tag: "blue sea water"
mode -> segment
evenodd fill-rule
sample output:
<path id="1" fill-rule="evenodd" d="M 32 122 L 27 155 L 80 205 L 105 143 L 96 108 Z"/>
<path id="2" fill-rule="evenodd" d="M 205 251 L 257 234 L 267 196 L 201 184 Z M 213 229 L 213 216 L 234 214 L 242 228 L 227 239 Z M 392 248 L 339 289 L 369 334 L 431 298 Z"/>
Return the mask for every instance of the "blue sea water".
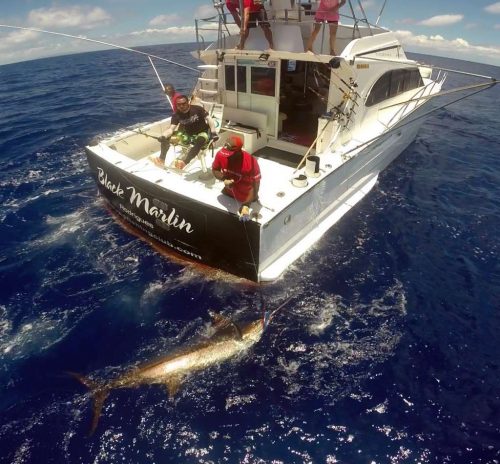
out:
<path id="1" fill-rule="evenodd" d="M 352 463 L 498 463 L 500 459 L 500 233 L 499 86 L 434 113 L 426 121 L 413 144 L 381 175 L 374 190 L 278 281 L 261 288 L 216 272 L 207 273 L 164 256 L 120 226 L 108 212 L 87 169 L 84 147 L 93 137 L 103 138 L 121 128 L 162 118 L 169 112 L 146 57 L 113 50 L 0 66 L 0 384 L 0 462 L 11 463 Z M 190 377 L 172 402 L 162 386 L 113 391 L 107 401 L 95 435 L 87 437 L 91 417 L 90 394 L 65 371 L 77 371 L 98 379 L 110 379 L 138 364 L 209 333 L 209 308 L 242 321 L 260 316 L 260 291 L 270 309 L 291 296 L 292 300 L 277 316 L 259 344 L 245 355 Z M 163 78 L 188 93 L 196 76 L 186 69 L 157 64 Z M 429 63 L 500 77 L 500 68 L 418 55 Z M 194 66 L 190 45 L 149 47 L 150 52 Z M 463 78 L 449 76 L 447 87 L 463 84 Z"/>

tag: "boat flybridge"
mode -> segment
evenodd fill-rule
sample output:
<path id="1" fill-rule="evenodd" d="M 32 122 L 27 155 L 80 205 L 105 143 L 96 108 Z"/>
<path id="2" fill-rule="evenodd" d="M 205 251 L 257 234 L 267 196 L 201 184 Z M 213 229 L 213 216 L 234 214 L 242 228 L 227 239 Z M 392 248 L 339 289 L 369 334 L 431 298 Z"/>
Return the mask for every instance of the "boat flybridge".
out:
<path id="1" fill-rule="evenodd" d="M 355 6 L 351 0 L 342 8 L 351 14 L 341 17 L 336 40 L 337 57 L 329 55 L 328 27 L 316 39 L 314 53 L 303 51 L 313 27 L 314 13 L 320 2 L 297 3 L 293 0 L 273 0 L 265 3 L 274 39 L 274 49 L 269 51 L 261 28 L 252 28 L 244 50 L 235 50 L 239 37 L 239 29 L 229 22 L 222 3 L 214 3 L 214 17 L 196 22 L 200 74 L 193 93 L 192 104 L 202 104 L 216 122 L 219 140 L 205 149 L 181 171 L 172 167 L 172 163 L 186 147 L 171 145 L 164 168 L 156 166 L 151 159 L 161 150 L 157 138 L 170 126 L 170 118 L 126 131 L 87 148 L 88 161 L 100 190 L 118 215 L 156 243 L 184 257 L 254 281 L 271 281 L 277 278 L 333 225 L 372 189 L 380 172 L 413 141 L 426 113 L 426 103 L 440 91 L 447 74 L 408 59 L 396 35 L 366 19 L 360 2 Z M 257 157 L 262 176 L 258 201 L 251 203 L 251 221 L 240 222 L 238 201 L 221 193 L 224 183 L 214 178 L 210 169 L 214 154 L 232 134 L 243 138 L 245 150 Z M 217 40 L 207 48 L 201 38 L 209 29 L 217 33 Z"/>

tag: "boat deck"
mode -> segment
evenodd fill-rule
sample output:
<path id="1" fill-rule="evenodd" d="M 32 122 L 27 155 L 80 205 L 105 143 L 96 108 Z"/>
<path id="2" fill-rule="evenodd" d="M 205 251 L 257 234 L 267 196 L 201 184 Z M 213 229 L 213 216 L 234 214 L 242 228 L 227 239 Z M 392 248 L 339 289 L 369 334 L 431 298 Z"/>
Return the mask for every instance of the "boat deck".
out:
<path id="1" fill-rule="evenodd" d="M 236 214 L 240 206 L 235 199 L 222 194 L 223 182 L 216 179 L 211 174 L 204 179 L 200 158 L 196 157 L 183 171 L 168 167 L 173 156 L 170 148 L 165 168 L 156 166 L 151 158 L 159 155 L 158 150 L 137 159 L 133 159 L 117 152 L 109 142 L 93 147 L 93 152 L 99 152 L 100 156 L 118 167 L 123 171 L 138 177 L 181 195 L 187 199 Z M 293 155 L 293 161 L 289 153 L 272 147 L 264 147 L 254 154 L 258 159 L 262 177 L 259 194 L 259 202 L 252 203 L 252 220 L 262 224 L 269 222 L 278 214 L 289 207 L 293 202 L 320 181 L 327 173 L 332 171 L 341 164 L 340 157 L 333 154 L 322 155 L 321 162 L 321 169 L 318 177 L 308 177 L 305 186 L 297 187 L 292 183 L 292 179 L 304 173 L 304 167 L 295 173 L 295 168 L 301 159 L 300 155 Z M 205 163 L 209 171 L 213 161 L 211 149 L 205 155 Z"/>

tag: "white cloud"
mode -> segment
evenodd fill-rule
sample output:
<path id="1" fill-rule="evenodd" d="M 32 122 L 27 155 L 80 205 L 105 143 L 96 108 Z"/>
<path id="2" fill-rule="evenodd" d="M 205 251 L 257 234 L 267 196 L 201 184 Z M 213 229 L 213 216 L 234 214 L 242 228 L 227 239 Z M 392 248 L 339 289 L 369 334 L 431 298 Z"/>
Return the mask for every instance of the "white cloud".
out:
<path id="1" fill-rule="evenodd" d="M 496 2 L 496 3 L 489 5 L 484 8 L 484 10 L 490 13 L 496 14 L 500 14 L 500 2 Z"/>
<path id="2" fill-rule="evenodd" d="M 152 28 L 144 30 L 131 32 L 130 35 L 133 36 L 141 36 L 139 37 L 150 36 L 166 35 L 183 36 L 189 34 L 192 39 L 195 32 L 194 26 L 183 26 L 179 27 L 171 27 L 163 29 Z"/>
<path id="3" fill-rule="evenodd" d="M 39 35 L 39 33 L 32 31 L 19 30 L 12 32 L 5 37 L 0 40 L 0 50 L 6 50 L 16 46 L 22 45 L 30 42 L 36 39 Z"/>
<path id="4" fill-rule="evenodd" d="M 440 35 L 429 36 L 425 35 L 415 35 L 410 31 L 406 30 L 394 31 L 405 47 L 410 51 L 425 53 L 433 55 L 449 56 L 454 58 L 469 59 L 474 58 L 475 61 L 482 61 L 481 58 L 488 62 L 500 63 L 500 46 L 491 46 L 473 45 L 461 38 L 449 40 Z"/>
<path id="5" fill-rule="evenodd" d="M 204 19 L 216 16 L 217 13 L 214 9 L 213 5 L 202 5 L 196 9 L 195 14 L 194 12 L 194 17 L 198 19 Z"/>
<path id="6" fill-rule="evenodd" d="M 73 6 L 75 7 L 61 8 L 54 7 L 52 8 L 41 8 L 30 11 L 28 18 L 29 23 L 34 26 L 41 28 L 67 28 L 90 29 L 98 26 L 107 24 L 111 21 L 111 17 L 106 11 L 99 7 L 87 7 Z"/>
<path id="7" fill-rule="evenodd" d="M 444 26 L 457 23 L 463 20 L 464 16 L 460 14 L 458 15 L 441 15 L 435 16 L 425 20 L 419 22 L 418 25 L 429 26 Z"/>
<path id="8" fill-rule="evenodd" d="M 180 23 L 181 19 L 179 15 L 175 14 L 171 14 L 169 15 L 161 15 L 157 16 L 150 21 L 149 24 L 151 26 L 166 26 Z"/>

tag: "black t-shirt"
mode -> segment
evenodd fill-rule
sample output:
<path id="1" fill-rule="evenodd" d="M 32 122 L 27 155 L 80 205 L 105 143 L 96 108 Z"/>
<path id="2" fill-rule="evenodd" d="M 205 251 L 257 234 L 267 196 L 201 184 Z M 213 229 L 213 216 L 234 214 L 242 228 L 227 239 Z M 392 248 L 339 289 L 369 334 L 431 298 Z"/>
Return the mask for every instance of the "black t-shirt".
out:
<path id="1" fill-rule="evenodd" d="M 204 108 L 196 105 L 191 105 L 189 111 L 185 113 L 182 113 L 178 111 L 172 116 L 171 121 L 172 125 L 176 125 L 179 124 L 179 130 L 189 135 L 194 135 L 205 131 L 209 131 L 209 126 L 205 120 L 208 115 Z"/>

